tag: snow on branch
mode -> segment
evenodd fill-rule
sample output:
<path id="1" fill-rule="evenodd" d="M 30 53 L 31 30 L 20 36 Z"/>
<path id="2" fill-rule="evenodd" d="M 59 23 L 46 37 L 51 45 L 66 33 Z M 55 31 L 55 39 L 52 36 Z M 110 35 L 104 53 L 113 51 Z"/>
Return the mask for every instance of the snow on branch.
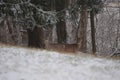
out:
<path id="1" fill-rule="evenodd" d="M 20 3 L 14 3 L 16 4 L 12 3 L 0 2 L 0 5 L 12 5 L 10 6 L 15 5 L 21 5 L 25 4 L 30 3 L 31 0 L 29 0 L 25 2 L 21 1 Z"/>
<path id="2" fill-rule="evenodd" d="M 57 22 L 56 13 L 53 11 L 45 11 L 41 8 L 37 6 L 42 6 L 40 5 L 35 5 L 35 4 L 31 2 L 31 0 L 24 1 L 24 2 L 20 0 L 20 2 L 13 3 L 9 2 L 10 3 L 6 2 L 0 2 L 0 13 L 1 11 L 0 16 L 0 18 L 3 18 L 2 15 L 3 14 L 7 16 L 12 16 L 17 23 L 22 24 L 22 25 L 27 27 L 27 28 L 29 27 L 33 29 L 35 26 L 41 27 L 43 26 L 52 25 L 56 23 Z M 42 23 L 38 21 L 42 20 L 43 21 L 42 24 L 40 24 Z M 30 27 L 31 26 L 33 27 Z"/>

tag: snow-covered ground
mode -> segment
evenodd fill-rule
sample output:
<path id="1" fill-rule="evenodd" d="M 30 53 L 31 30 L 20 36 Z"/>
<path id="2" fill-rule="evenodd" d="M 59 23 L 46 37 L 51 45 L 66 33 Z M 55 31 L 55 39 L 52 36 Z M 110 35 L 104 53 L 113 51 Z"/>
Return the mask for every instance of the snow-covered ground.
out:
<path id="1" fill-rule="evenodd" d="M 0 80 L 120 80 L 120 60 L 116 60 L 101 58 L 97 58 L 90 56 L 71 55 L 65 54 L 60 54 L 56 52 L 52 52 L 44 50 L 36 50 L 38 49 L 32 50 L 23 48 L 4 46 L 0 46 Z"/>

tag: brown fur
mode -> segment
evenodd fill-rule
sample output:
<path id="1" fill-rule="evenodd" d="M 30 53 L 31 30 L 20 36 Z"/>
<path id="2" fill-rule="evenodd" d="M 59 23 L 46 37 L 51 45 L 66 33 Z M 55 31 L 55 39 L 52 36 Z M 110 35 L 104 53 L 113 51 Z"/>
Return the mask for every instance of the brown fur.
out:
<path id="1" fill-rule="evenodd" d="M 74 53 L 78 51 L 78 45 L 76 44 L 47 44 L 46 49 L 51 50 L 62 52 L 67 52 Z"/>

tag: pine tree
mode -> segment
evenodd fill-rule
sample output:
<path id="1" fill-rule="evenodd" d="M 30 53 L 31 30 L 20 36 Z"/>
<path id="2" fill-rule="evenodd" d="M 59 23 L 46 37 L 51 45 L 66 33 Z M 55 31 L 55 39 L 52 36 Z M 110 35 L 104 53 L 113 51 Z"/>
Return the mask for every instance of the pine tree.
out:
<path id="1" fill-rule="evenodd" d="M 87 1 L 88 0 L 77 0 L 78 7 L 80 7 L 81 11 L 80 12 L 81 16 L 80 17 L 80 21 L 78 26 L 80 29 L 80 36 L 78 37 L 80 37 L 79 41 L 78 41 L 80 45 L 79 46 L 79 50 L 82 52 L 86 53 L 87 47 L 87 39 L 86 41 L 87 37 L 87 18 L 88 20 L 87 15 L 88 17 L 87 12 L 87 3 L 86 5 Z"/>
<path id="2" fill-rule="evenodd" d="M 15 23 L 19 24 L 19 25 L 24 27 L 28 32 L 29 43 L 28 44 L 29 46 L 36 47 L 44 48 L 44 35 L 43 31 L 44 32 L 42 27 L 48 26 L 49 24 L 53 24 L 57 21 L 56 20 L 54 13 L 52 11 L 48 11 L 50 10 L 50 4 L 51 0 L 47 1 L 48 0 L 1 0 L 0 3 L 0 18 L 1 18 L 0 22 L 6 18 L 6 17 L 11 16 L 13 18 L 14 22 Z"/>
<path id="3" fill-rule="evenodd" d="M 101 10 L 103 7 L 103 1 L 101 0 L 77 0 L 77 3 L 81 9 L 82 13 L 81 11 L 81 16 L 82 20 L 81 18 L 82 23 L 81 21 L 81 27 L 84 27 L 80 29 L 82 29 L 81 32 L 82 37 L 80 38 L 82 38 L 81 42 L 80 46 L 81 44 L 80 49 L 83 53 L 84 52 L 86 51 L 86 43 L 87 45 L 86 38 L 86 31 L 87 27 L 86 29 L 87 25 L 85 25 L 86 23 L 86 12 L 89 12 L 90 14 L 91 29 L 91 33 L 92 45 L 92 51 L 94 55 L 96 52 L 96 46 L 95 35 L 95 31 L 94 18 L 95 14 L 97 14 L 100 10 L 101 12 Z"/>
<path id="4" fill-rule="evenodd" d="M 96 54 L 96 50 L 97 52 L 96 47 L 96 41 L 95 36 L 96 32 L 95 29 L 94 18 L 95 14 L 97 14 L 100 10 L 101 12 L 102 7 L 103 9 L 103 4 L 102 0 L 91 0 L 87 3 L 90 5 L 88 5 L 91 10 L 90 12 L 90 16 L 91 28 L 91 33 L 92 47 L 92 52 L 95 56 Z"/>
<path id="5" fill-rule="evenodd" d="M 65 15 L 65 11 L 64 10 L 61 14 L 57 14 L 57 16 L 59 20 L 56 25 L 57 27 L 57 33 L 58 39 L 58 43 L 66 43 L 66 24 L 65 19 L 63 15 Z M 65 9 L 66 7 L 66 3 L 65 5 L 66 0 L 55 0 L 55 5 L 56 3 L 55 7 L 57 12 L 59 12 Z"/>

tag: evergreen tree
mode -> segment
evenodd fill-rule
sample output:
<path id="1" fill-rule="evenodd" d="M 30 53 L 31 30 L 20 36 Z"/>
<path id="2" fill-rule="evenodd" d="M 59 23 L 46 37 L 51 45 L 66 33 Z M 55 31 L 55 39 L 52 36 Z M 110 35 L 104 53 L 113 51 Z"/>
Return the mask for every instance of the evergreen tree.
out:
<path id="1" fill-rule="evenodd" d="M 80 28 L 80 36 L 78 37 L 80 37 L 79 41 L 78 41 L 80 45 L 79 46 L 79 50 L 82 52 L 86 52 L 87 48 L 87 39 L 86 41 L 87 37 L 87 18 L 88 20 L 87 15 L 88 17 L 87 12 L 87 0 L 77 0 L 78 8 L 80 7 L 80 14 L 81 14 L 79 23 L 78 27 Z"/>
<path id="2" fill-rule="evenodd" d="M 13 18 L 13 22 L 18 24 L 24 27 L 28 32 L 29 44 L 28 42 L 29 46 L 36 47 L 44 48 L 44 35 L 43 31 L 44 32 L 42 27 L 48 26 L 49 24 L 53 24 L 57 21 L 56 20 L 54 12 L 50 11 L 49 12 L 50 8 L 48 7 L 52 6 L 50 4 L 51 0 L 47 1 L 48 0 L 1 0 L 0 3 L 0 22 L 1 22 L 6 18 L 9 16 L 11 16 Z"/>
<path id="3" fill-rule="evenodd" d="M 94 55 L 96 52 L 96 46 L 95 42 L 96 44 L 95 39 L 95 31 L 94 18 L 95 14 L 97 14 L 100 10 L 101 12 L 101 10 L 103 7 L 103 1 L 101 0 L 77 0 L 77 3 L 79 7 L 80 7 L 82 12 L 81 11 L 81 16 L 82 20 L 81 21 L 83 22 L 80 23 L 82 28 L 80 29 L 82 29 L 81 32 L 82 37 L 80 38 L 82 38 L 81 42 L 80 46 L 81 44 L 80 49 L 81 51 L 85 52 L 86 48 L 86 43 L 87 45 L 86 38 L 86 31 L 87 27 L 86 29 L 87 25 L 85 25 L 86 23 L 86 12 L 89 12 L 90 14 L 91 29 L 91 33 L 92 43 L 92 51 Z"/>
<path id="4" fill-rule="evenodd" d="M 69 1 L 72 1 L 70 0 L 0 0 L 0 22 L 1 22 L 9 16 L 10 16 L 13 18 L 13 22 L 18 24 L 22 26 L 28 31 L 29 45 L 30 46 L 35 47 L 39 47 L 44 48 L 44 34 L 43 27 L 50 26 L 48 25 L 56 24 L 57 27 L 58 43 L 66 43 L 66 36 L 67 38 L 66 29 L 66 21 L 65 23 L 66 15 L 66 10 L 68 10 L 72 13 L 75 10 L 81 10 L 81 16 L 80 25 L 82 30 L 81 31 L 81 40 L 82 38 L 81 46 L 80 50 L 84 52 L 86 52 L 87 45 L 86 44 L 86 38 L 87 20 L 87 13 L 91 12 L 90 13 L 91 19 L 91 28 L 93 48 L 94 48 L 93 53 L 96 52 L 95 45 L 95 36 L 94 19 L 94 14 L 96 14 L 102 9 L 103 5 L 103 4 L 102 0 L 75 0 L 75 4 L 74 2 L 73 5 L 69 5 Z M 55 10 L 56 10 L 56 12 L 52 12 Z M 55 4 L 53 5 L 53 2 Z"/>
<path id="5" fill-rule="evenodd" d="M 103 9 L 103 4 L 102 0 L 89 0 L 88 3 L 89 8 L 92 9 L 90 11 L 90 15 L 91 29 L 91 33 L 92 47 L 92 52 L 95 56 L 96 54 L 96 44 L 95 33 L 96 33 L 95 29 L 94 18 L 95 14 L 97 14 L 100 10 L 101 12 L 102 7 Z"/>
<path id="6" fill-rule="evenodd" d="M 65 18 L 66 17 L 62 16 L 66 14 L 64 8 L 65 10 L 66 6 L 66 3 L 65 5 L 66 0 L 55 0 L 55 5 L 56 3 L 55 7 L 57 12 L 59 12 L 63 10 L 64 10 L 62 13 L 58 14 L 57 15 L 57 16 L 59 20 L 56 25 L 57 27 L 57 33 L 58 39 L 58 43 L 66 43 L 66 25 Z"/>

